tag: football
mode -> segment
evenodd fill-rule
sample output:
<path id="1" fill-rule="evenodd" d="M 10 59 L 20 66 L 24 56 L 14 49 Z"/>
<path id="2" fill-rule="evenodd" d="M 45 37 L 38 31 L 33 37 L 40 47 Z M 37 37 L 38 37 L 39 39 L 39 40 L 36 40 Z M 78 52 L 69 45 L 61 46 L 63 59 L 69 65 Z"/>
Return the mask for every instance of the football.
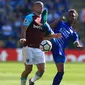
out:
<path id="1" fill-rule="evenodd" d="M 52 49 L 52 45 L 50 41 L 48 40 L 43 40 L 40 44 L 40 49 L 45 52 L 47 52 L 51 50 Z"/>

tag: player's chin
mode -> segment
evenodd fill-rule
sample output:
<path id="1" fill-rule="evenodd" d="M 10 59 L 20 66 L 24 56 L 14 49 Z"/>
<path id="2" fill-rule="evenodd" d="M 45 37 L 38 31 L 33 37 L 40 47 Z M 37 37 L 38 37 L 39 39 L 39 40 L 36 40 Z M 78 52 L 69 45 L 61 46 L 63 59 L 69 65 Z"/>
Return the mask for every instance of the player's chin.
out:
<path id="1" fill-rule="evenodd" d="M 74 24 L 76 23 L 76 20 L 74 19 L 70 21 Z"/>
<path id="2" fill-rule="evenodd" d="M 42 14 L 42 11 L 39 11 L 36 13 L 41 14 Z"/>

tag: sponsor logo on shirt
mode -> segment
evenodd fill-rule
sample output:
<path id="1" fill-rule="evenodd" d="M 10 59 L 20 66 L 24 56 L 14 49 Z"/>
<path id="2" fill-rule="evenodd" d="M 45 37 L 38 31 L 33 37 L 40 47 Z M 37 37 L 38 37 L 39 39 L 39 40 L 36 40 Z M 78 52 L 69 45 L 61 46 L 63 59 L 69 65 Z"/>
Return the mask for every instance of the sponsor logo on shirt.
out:
<path id="1" fill-rule="evenodd" d="M 38 25 L 35 25 L 34 23 L 33 28 L 40 29 L 42 29 L 42 27 Z"/>

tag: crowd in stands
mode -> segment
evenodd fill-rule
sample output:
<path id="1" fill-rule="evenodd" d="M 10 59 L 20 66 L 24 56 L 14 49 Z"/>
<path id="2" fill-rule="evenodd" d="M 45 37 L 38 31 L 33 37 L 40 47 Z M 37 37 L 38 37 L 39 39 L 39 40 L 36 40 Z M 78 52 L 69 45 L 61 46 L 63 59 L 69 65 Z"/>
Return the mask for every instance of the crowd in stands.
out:
<path id="1" fill-rule="evenodd" d="M 85 9 L 84 7 L 81 11 L 80 15 L 80 19 L 83 25 L 84 30 L 85 28 Z"/>
<path id="2" fill-rule="evenodd" d="M 23 24 L 23 20 L 27 14 L 31 13 L 32 9 L 32 7 L 31 6 L 34 1 L 37 1 L 35 0 L 0 0 L 0 47 L 3 48 L 13 48 L 20 47 L 19 41 L 20 37 L 21 28 Z M 49 11 L 48 20 L 49 23 L 56 19 L 61 17 L 63 14 L 67 13 L 67 12 L 69 8 L 70 3 L 66 0 L 39 0 L 43 2 L 44 2 L 45 6 Z"/>

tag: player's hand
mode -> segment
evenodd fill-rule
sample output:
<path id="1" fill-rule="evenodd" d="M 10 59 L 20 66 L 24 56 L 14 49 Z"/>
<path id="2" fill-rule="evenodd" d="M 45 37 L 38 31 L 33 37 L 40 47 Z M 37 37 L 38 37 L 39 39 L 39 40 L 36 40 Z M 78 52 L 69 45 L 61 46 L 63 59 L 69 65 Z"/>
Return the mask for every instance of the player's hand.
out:
<path id="1" fill-rule="evenodd" d="M 18 41 L 22 44 L 23 44 L 27 41 L 25 40 L 27 39 L 23 38 Z"/>
<path id="2" fill-rule="evenodd" d="M 58 33 L 54 35 L 56 39 L 57 38 L 62 38 L 62 34 L 60 33 Z"/>

